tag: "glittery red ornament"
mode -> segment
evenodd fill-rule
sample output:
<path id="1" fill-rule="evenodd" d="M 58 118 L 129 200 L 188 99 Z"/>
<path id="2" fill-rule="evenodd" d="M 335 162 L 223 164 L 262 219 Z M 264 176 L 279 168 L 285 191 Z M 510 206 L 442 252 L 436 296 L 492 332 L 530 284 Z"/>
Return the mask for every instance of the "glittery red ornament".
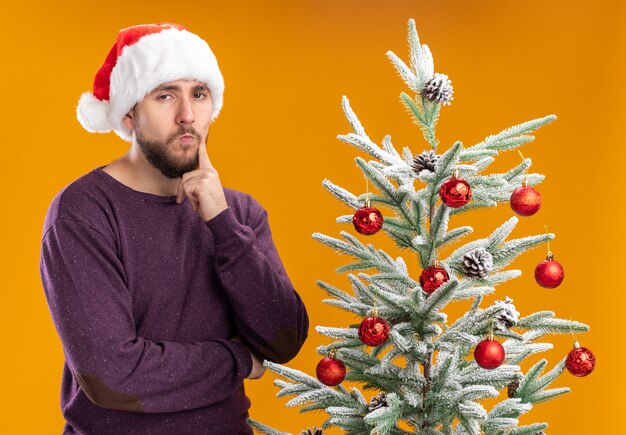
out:
<path id="1" fill-rule="evenodd" d="M 596 360 L 594 354 L 588 349 L 580 346 L 578 342 L 575 342 L 573 351 L 572 349 L 566 358 L 566 367 L 571 374 L 580 377 L 586 376 L 594 370 Z"/>
<path id="2" fill-rule="evenodd" d="M 353 223 L 357 232 L 364 235 L 371 235 L 377 233 L 382 228 L 384 220 L 380 211 L 374 207 L 366 206 L 357 210 L 353 217 Z"/>
<path id="3" fill-rule="evenodd" d="M 441 185 L 439 193 L 441 200 L 446 206 L 454 208 L 459 208 L 467 204 L 470 200 L 472 196 L 472 191 L 468 182 L 461 178 L 458 178 L 458 171 L 455 170 L 452 178 L 448 179 Z"/>
<path id="4" fill-rule="evenodd" d="M 474 359 L 479 366 L 486 369 L 495 369 L 501 365 L 505 358 L 505 352 L 503 346 L 491 337 L 480 342 L 476 347 L 474 351 Z"/>
<path id="5" fill-rule="evenodd" d="M 316 368 L 316 374 L 318 379 L 324 384 L 328 386 L 336 386 L 344 380 L 346 373 L 346 368 L 343 362 L 331 355 L 331 357 L 323 358 L 318 364 Z"/>
<path id="6" fill-rule="evenodd" d="M 514 190 L 510 198 L 510 205 L 514 212 L 521 216 L 530 216 L 536 213 L 541 208 L 541 195 L 537 190 L 530 186 L 528 180 L 524 180 L 523 185 Z"/>
<path id="7" fill-rule="evenodd" d="M 536 266 L 535 273 L 535 281 L 542 287 L 551 289 L 558 287 L 564 279 L 564 270 L 561 264 L 553 259 L 551 251 L 546 258 L 547 259 L 542 261 Z"/>
<path id="8" fill-rule="evenodd" d="M 435 265 L 425 268 L 420 275 L 419 281 L 422 288 L 425 292 L 429 294 L 433 293 L 436 289 L 449 280 L 449 276 L 445 268 L 439 266 L 439 262 L 435 260 Z"/>
<path id="9" fill-rule="evenodd" d="M 374 316 L 365 318 L 360 324 L 358 332 L 360 340 L 365 344 L 369 346 L 378 346 L 384 343 L 388 339 L 390 328 L 386 320 L 374 314 Z"/>

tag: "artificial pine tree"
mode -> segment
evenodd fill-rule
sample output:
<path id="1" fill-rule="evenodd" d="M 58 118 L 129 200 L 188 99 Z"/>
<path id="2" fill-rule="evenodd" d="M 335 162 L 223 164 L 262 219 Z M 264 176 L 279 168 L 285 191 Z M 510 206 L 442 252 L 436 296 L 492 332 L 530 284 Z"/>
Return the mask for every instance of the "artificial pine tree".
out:
<path id="1" fill-rule="evenodd" d="M 317 332 L 335 340 L 317 350 L 333 368 L 324 384 L 318 368 L 318 378 L 266 360 L 265 367 L 291 381 L 276 380 L 280 396 L 293 395 L 287 406 L 305 405 L 300 411 L 324 410 L 329 416 L 320 428 L 307 430 L 317 434 L 334 425 L 350 434 L 428 434 L 517 435 L 541 433 L 548 425 L 542 422 L 520 427 L 518 417 L 530 410 L 533 405 L 569 391 L 569 388 L 547 388 L 566 368 L 566 357 L 542 376 L 547 360 L 541 360 L 524 373 L 518 365 L 529 356 L 552 348 L 551 344 L 536 341 L 548 333 L 586 332 L 590 327 L 579 322 L 555 318 L 552 311 L 540 311 L 521 318 L 509 297 L 486 306 L 484 298 L 495 292 L 495 287 L 521 275 L 519 270 L 505 269 L 520 253 L 555 238 L 552 232 L 506 241 L 519 219 L 514 215 L 484 239 L 473 240 L 457 248 L 444 260 L 437 254 L 474 230 L 469 226 L 450 227 L 451 217 L 510 201 L 512 193 L 521 186 L 535 186 L 544 179 L 544 175 L 527 173 L 532 161 L 527 158 L 506 173 L 484 173 L 500 152 L 514 149 L 535 139 L 529 133 L 557 118 L 552 115 L 513 126 L 468 148 L 458 141 L 439 155 L 435 129 L 441 107 L 452 101 L 452 84 L 445 74 L 435 74 L 430 49 L 419 42 L 413 19 L 409 21 L 410 65 L 391 52 L 386 53 L 414 96 L 402 92 L 401 99 L 432 149 L 416 155 L 406 146 L 400 155 L 387 135 L 380 146 L 370 139 L 344 96 L 343 109 L 354 132 L 338 137 L 375 158 L 369 161 L 356 157 L 356 164 L 379 193 L 355 195 L 325 179 L 323 185 L 331 194 L 356 211 L 379 203 L 395 214 L 385 213 L 382 229 L 402 249 L 414 253 L 423 271 L 419 280 L 410 277 L 404 258 L 395 258 L 345 231 L 340 233 L 344 240 L 317 233 L 312 237 L 332 248 L 355 257 L 357 261 L 339 268 L 338 273 L 347 272 L 353 292 L 349 293 L 320 280 L 317 284 L 334 298 L 323 301 L 365 318 L 364 324 L 347 327 L 316 327 Z M 450 302 L 472 299 L 471 309 L 450 324 L 444 310 Z M 571 354 L 580 373 L 588 373 L 594 364 L 593 355 L 577 348 Z M 345 380 L 360 382 L 370 399 L 358 388 L 347 389 L 342 384 L 327 386 L 343 379 L 344 369 L 332 363 L 334 358 L 346 364 Z M 284 434 L 252 419 L 249 423 L 263 434 Z M 479 401 L 498 397 L 503 399 L 488 411 Z M 338 223 L 355 223 L 354 214 L 338 217 Z"/>

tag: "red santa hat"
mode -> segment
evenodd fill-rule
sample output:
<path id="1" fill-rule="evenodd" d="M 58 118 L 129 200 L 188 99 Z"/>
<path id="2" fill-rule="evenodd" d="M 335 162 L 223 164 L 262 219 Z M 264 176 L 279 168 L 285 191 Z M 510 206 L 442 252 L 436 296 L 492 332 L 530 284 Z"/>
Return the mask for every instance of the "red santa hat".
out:
<path id="1" fill-rule="evenodd" d="M 114 131 L 124 140 L 131 141 L 131 132 L 123 125 L 122 120 L 132 107 L 158 86 L 166 82 L 184 79 L 194 79 L 206 84 L 210 90 L 213 106 L 212 120 L 218 116 L 223 103 L 224 81 L 215 56 L 206 42 L 180 25 L 172 23 L 156 23 L 158 24 L 139 25 L 120 30 L 116 41 L 94 79 L 93 92 L 86 92 L 81 95 L 76 111 L 78 120 L 87 131 L 103 133 Z"/>

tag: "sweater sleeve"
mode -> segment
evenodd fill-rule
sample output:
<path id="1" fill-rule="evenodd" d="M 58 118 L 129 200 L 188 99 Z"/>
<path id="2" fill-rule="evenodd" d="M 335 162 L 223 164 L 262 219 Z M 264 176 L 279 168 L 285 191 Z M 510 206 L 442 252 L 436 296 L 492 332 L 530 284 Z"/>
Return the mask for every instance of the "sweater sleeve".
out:
<path id="1" fill-rule="evenodd" d="M 167 341 L 152 341 L 137 335 L 132 312 L 132 296 L 125 282 L 125 275 L 113 240 L 83 222 L 60 218 L 47 231 L 42 241 L 40 263 L 41 279 L 54 324 L 60 337 L 68 366 L 87 397 L 98 406 L 105 408 L 148 413 L 171 412 L 202 407 L 218 402 L 232 395 L 239 388 L 252 369 L 252 359 L 245 346 L 235 341 L 221 340 L 186 343 Z"/>
<path id="2" fill-rule="evenodd" d="M 252 227 L 239 223 L 230 206 L 204 224 L 213 232 L 215 246 L 216 268 L 220 280 L 235 313 L 235 323 L 243 341 L 258 355 L 268 360 L 279 363 L 286 363 L 295 357 L 307 338 L 309 322 L 307 312 L 303 302 L 295 290 L 285 270 L 275 246 L 269 225 L 267 211 L 254 201 L 251 223 Z"/>

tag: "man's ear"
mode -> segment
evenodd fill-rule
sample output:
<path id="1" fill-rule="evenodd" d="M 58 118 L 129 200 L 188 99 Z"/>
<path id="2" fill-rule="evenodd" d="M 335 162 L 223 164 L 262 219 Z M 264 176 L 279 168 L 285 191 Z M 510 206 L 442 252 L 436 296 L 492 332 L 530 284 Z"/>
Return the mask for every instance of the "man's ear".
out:
<path id="1" fill-rule="evenodd" d="M 128 130 L 132 131 L 134 128 L 134 120 L 135 112 L 134 114 L 135 107 L 133 107 L 122 119 L 123 124 Z"/>

